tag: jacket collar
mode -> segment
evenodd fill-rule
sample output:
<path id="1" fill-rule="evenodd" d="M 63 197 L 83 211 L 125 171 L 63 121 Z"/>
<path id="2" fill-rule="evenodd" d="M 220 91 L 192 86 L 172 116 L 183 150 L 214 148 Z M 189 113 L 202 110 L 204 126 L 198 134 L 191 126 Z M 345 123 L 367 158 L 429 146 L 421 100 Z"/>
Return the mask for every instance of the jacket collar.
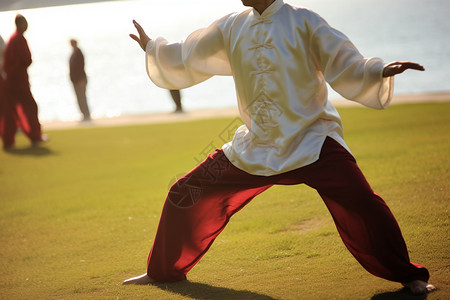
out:
<path id="1" fill-rule="evenodd" d="M 259 12 L 254 9 L 253 8 L 253 13 L 255 16 L 256 17 L 267 18 L 271 16 L 275 13 L 284 5 L 284 1 L 282 0 L 275 0 L 269 7 L 264 10 L 264 11 L 260 16 Z"/>

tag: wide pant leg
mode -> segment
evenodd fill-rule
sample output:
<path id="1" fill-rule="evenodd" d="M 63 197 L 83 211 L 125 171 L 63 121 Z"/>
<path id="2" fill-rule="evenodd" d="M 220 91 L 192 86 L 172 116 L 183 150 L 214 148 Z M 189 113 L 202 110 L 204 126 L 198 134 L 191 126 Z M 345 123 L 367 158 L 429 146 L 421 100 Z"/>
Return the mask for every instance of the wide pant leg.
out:
<path id="1" fill-rule="evenodd" d="M 255 180 L 254 176 L 240 170 L 233 166 L 219 149 L 202 163 L 189 173 L 178 180 L 171 188 L 166 199 L 154 243 L 149 255 L 147 273 L 152 279 L 161 282 L 167 282 L 184 280 L 188 271 L 196 264 L 209 248 L 215 239 L 225 227 L 231 216 L 242 208 L 256 196 L 272 185 L 266 184 L 267 178 L 261 177 L 261 181 Z"/>
<path id="2" fill-rule="evenodd" d="M 42 138 L 41 126 L 40 122 L 38 118 L 38 107 L 36 102 L 34 98 L 31 93 L 32 92 L 28 90 L 23 92 L 23 98 L 17 101 L 17 112 L 21 127 L 23 130 L 25 135 L 33 142 L 40 141 Z"/>
<path id="3" fill-rule="evenodd" d="M 87 101 L 86 91 L 87 85 L 87 79 L 83 79 L 76 82 L 73 82 L 74 89 L 77 100 L 79 107 L 80 110 L 83 115 L 83 120 L 90 120 L 91 118 L 89 107 Z"/>
<path id="4" fill-rule="evenodd" d="M 147 274 L 156 281 L 163 282 L 184 280 L 188 271 L 199 261 L 228 222 L 231 216 L 242 208 L 256 196 L 275 184 L 287 185 L 305 183 L 318 190 L 331 213 L 344 243 L 361 265 L 374 275 L 393 281 L 408 282 L 417 279 L 427 281 L 429 276 L 428 271 L 422 266 L 410 263 L 406 246 L 397 223 L 384 201 L 372 191 L 352 156 L 341 146 L 331 138 L 327 138 L 323 146 L 319 160 L 308 166 L 278 175 L 268 177 L 251 175 L 234 167 L 220 150 L 211 155 L 201 164 L 174 184 L 170 190 L 166 200 L 153 246 L 148 259 Z"/>
<path id="5" fill-rule="evenodd" d="M 338 231 L 344 243 L 348 249 L 363 267 L 372 274 L 385 279 L 404 283 L 419 279 L 428 282 L 429 274 L 426 268 L 410 262 L 406 245 L 397 222 L 384 200 L 372 190 L 352 155 L 332 139 L 328 138 L 325 143 L 318 161 L 312 165 L 300 169 L 305 177 L 305 183 L 317 190 L 324 201 L 334 220 Z"/>
<path id="6" fill-rule="evenodd" d="M 3 147 L 6 148 L 13 146 L 15 142 L 15 136 L 17 129 L 16 113 L 14 106 L 7 97 L 5 85 L 4 80 L 0 77 L 0 135 L 2 139 Z"/>
<path id="7" fill-rule="evenodd" d="M 40 122 L 38 118 L 38 107 L 36 102 L 30 90 L 30 89 L 15 90 L 13 89 L 7 89 L 6 95 L 11 105 L 14 105 L 15 115 L 19 126 L 25 135 L 33 142 L 41 141 L 42 137 L 41 126 Z"/>
<path id="8" fill-rule="evenodd" d="M 17 123 L 16 112 L 13 104 L 7 102 L 6 98 L 2 106 L 2 113 L 0 117 L 0 128 L 2 139 L 4 149 L 10 147 L 15 144 L 15 136 L 18 128 Z"/>

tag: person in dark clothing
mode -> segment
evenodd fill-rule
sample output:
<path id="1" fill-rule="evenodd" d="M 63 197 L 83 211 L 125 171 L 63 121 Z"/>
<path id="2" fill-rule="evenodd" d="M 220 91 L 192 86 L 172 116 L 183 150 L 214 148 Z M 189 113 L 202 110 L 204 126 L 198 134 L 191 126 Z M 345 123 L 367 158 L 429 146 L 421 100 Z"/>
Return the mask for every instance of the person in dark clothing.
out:
<path id="1" fill-rule="evenodd" d="M 69 64 L 70 70 L 70 79 L 73 85 L 77 100 L 80 110 L 83 115 L 83 121 L 90 121 L 91 117 L 87 101 L 86 93 L 87 81 L 87 76 L 84 69 L 85 65 L 84 56 L 77 43 L 76 39 L 71 39 L 70 43 L 73 49 Z"/>
<path id="2" fill-rule="evenodd" d="M 175 114 L 176 113 L 182 113 L 183 111 L 182 105 L 181 102 L 181 95 L 180 90 L 175 89 L 171 89 L 170 91 L 169 89 L 172 98 L 176 106 Z"/>

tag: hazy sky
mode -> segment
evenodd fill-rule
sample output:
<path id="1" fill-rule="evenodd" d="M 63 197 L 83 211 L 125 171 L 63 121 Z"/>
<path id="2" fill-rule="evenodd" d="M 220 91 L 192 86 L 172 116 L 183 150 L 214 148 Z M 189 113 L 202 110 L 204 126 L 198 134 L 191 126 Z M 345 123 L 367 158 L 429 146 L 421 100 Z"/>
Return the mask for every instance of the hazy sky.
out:
<path id="1" fill-rule="evenodd" d="M 101 2 L 106 1 L 115 1 L 113 0 L 93 0 L 95 1 L 87 0 L 0 0 L 0 11 L 24 9 L 55 6 L 62 5 L 76 4 L 83 3 Z"/>

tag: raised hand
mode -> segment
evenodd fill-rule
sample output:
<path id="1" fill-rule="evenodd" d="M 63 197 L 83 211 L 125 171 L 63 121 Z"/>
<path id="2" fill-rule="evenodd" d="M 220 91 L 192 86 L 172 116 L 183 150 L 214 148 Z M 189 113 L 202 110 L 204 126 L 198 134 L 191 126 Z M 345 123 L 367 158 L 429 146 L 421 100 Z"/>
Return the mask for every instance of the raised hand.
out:
<path id="1" fill-rule="evenodd" d="M 408 69 L 412 69 L 416 70 L 423 71 L 425 70 L 423 66 L 419 64 L 412 62 L 392 62 L 385 66 L 383 70 L 383 77 L 388 77 L 396 75 L 401 73 Z"/>
<path id="2" fill-rule="evenodd" d="M 133 20 L 133 23 L 139 35 L 139 37 L 133 34 L 130 34 L 130 37 L 137 42 L 144 51 L 145 51 L 147 43 L 151 40 L 147 35 L 143 29 L 140 25 L 140 24 Z"/>

